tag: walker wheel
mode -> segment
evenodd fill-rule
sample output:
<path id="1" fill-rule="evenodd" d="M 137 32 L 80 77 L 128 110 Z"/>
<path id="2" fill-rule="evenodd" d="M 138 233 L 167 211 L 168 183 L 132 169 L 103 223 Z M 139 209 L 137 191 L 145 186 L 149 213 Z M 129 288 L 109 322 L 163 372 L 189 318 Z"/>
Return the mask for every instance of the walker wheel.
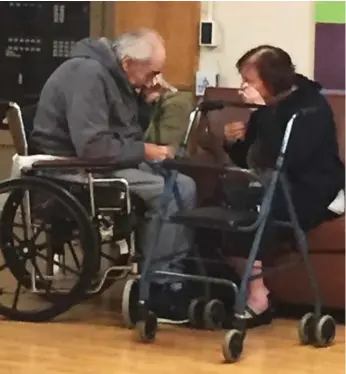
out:
<path id="1" fill-rule="evenodd" d="M 130 329 L 134 328 L 139 318 L 138 313 L 139 288 L 139 283 L 137 279 L 128 279 L 123 290 L 122 299 L 122 314 L 123 322 L 126 327 Z"/>
<path id="2" fill-rule="evenodd" d="M 196 298 L 191 301 L 189 305 L 188 312 L 188 318 L 191 326 L 194 328 L 200 329 L 204 327 L 204 314 L 205 306 L 206 304 L 204 300 L 199 298 Z"/>
<path id="3" fill-rule="evenodd" d="M 306 313 L 301 319 L 299 323 L 298 330 L 298 332 L 299 340 L 302 345 L 306 345 L 313 344 L 315 340 L 315 332 L 314 315 L 311 313 Z"/>
<path id="4" fill-rule="evenodd" d="M 156 315 L 152 311 L 148 311 L 148 312 L 145 319 L 141 320 L 136 323 L 136 328 L 138 332 L 139 340 L 144 343 L 150 343 L 154 341 L 155 340 L 158 324 Z"/>
<path id="5" fill-rule="evenodd" d="M 329 315 L 323 315 L 318 321 L 315 327 L 315 343 L 317 347 L 326 347 L 332 344 L 335 338 L 336 332 L 336 324 L 333 318 Z"/>
<path id="6" fill-rule="evenodd" d="M 224 338 L 224 341 L 222 346 L 223 354 L 224 358 L 227 363 L 233 363 L 239 360 L 241 356 L 243 350 L 243 346 L 244 334 L 242 334 L 239 330 L 233 329 L 227 332 Z"/>
<path id="7" fill-rule="evenodd" d="M 207 329 L 212 330 L 222 329 L 225 320 L 226 314 L 226 313 L 224 305 L 220 300 L 216 299 L 212 299 L 212 300 L 208 302 L 205 306 L 203 314 L 204 327 Z"/>

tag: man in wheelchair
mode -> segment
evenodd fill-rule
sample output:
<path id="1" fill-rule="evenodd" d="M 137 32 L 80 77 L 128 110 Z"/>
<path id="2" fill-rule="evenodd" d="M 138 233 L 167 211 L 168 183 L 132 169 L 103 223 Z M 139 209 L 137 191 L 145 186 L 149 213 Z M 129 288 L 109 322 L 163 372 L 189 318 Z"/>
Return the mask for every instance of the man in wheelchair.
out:
<path id="1" fill-rule="evenodd" d="M 108 163 L 112 164 L 126 162 L 133 163 L 133 167 L 114 172 L 114 176 L 127 179 L 131 192 L 144 202 L 148 218 L 139 241 L 140 252 L 145 256 L 152 241 L 157 235 L 153 222 L 150 218 L 158 212 L 159 207 L 158 203 L 164 189 L 164 178 L 153 166 L 153 162 L 175 157 L 170 147 L 146 143 L 138 118 L 138 108 L 137 91 L 143 87 L 151 87 L 154 79 L 163 69 L 166 55 L 163 39 L 152 30 L 139 29 L 121 35 L 113 43 L 103 38 L 99 40 L 84 39 L 78 43 L 72 53 L 71 58 L 56 69 L 43 87 L 38 104 L 30 140 L 30 146 L 36 153 L 66 157 L 77 157 L 87 161 Z M 181 283 L 172 283 L 167 279 L 160 278 L 154 283 L 151 293 L 152 308 L 159 317 L 175 321 L 183 319 L 180 304 L 184 290 Z M 188 229 L 173 224 L 165 223 L 159 235 L 160 256 L 167 256 L 190 248 L 192 238 Z M 194 208 L 196 191 L 194 181 L 185 175 L 179 174 L 177 183 L 185 209 Z M 156 270 L 179 271 L 179 264 L 166 261 L 156 265 Z M 167 210 L 168 216 L 178 210 L 176 199 L 171 195 Z M 71 181 L 84 180 L 81 174 L 69 172 L 63 176 Z"/>

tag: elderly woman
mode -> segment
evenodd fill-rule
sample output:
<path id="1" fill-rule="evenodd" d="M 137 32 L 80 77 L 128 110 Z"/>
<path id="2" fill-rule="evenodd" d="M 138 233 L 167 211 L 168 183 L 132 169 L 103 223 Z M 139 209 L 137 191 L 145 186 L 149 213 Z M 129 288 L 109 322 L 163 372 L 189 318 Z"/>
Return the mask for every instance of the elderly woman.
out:
<path id="1" fill-rule="evenodd" d="M 245 102 L 266 105 L 253 112 L 248 123 L 231 123 L 225 126 L 224 132 L 226 140 L 225 149 L 233 161 L 240 166 L 253 169 L 264 178 L 274 165 L 278 154 L 287 122 L 294 113 L 305 108 L 311 109 L 298 118 L 294 124 L 288 146 L 285 161 L 285 172 L 290 185 L 292 198 L 301 227 L 307 232 L 324 221 L 344 212 L 344 203 L 343 192 L 345 184 L 345 168 L 339 157 L 335 125 L 331 108 L 322 94 L 320 85 L 296 73 L 290 56 L 282 49 L 268 45 L 262 45 L 248 51 L 239 60 L 236 66 L 242 78 L 242 85 L 239 93 Z M 262 279 L 252 281 L 249 287 L 247 314 L 249 327 L 270 323 L 272 319 L 270 304 L 268 296 L 269 292 Z M 289 219 L 283 193 L 277 193 L 273 201 L 272 212 L 276 219 L 285 220 Z M 262 262 L 256 261 L 253 273 L 261 271 Z M 241 246 L 244 238 L 238 241 L 236 237 L 234 242 Z"/>
<path id="2" fill-rule="evenodd" d="M 149 88 L 143 88 L 140 93 L 139 100 L 141 100 L 139 119 L 142 127 L 145 132 L 145 137 L 147 142 L 162 145 L 170 145 L 177 148 L 182 141 L 188 126 L 190 113 L 193 107 L 193 95 L 189 92 L 181 92 L 167 82 L 161 74 L 154 78 L 155 80 L 153 87 Z"/>

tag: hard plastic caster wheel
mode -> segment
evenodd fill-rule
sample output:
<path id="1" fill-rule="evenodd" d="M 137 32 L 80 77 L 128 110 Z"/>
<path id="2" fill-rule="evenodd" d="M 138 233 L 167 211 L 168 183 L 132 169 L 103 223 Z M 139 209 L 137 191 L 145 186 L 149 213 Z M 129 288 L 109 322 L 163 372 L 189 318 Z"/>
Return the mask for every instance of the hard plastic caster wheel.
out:
<path id="1" fill-rule="evenodd" d="M 146 316 L 145 320 L 141 320 L 137 322 L 136 327 L 136 328 L 138 332 L 139 340 L 144 343 L 150 343 L 154 341 L 155 339 L 158 325 L 157 320 L 156 314 L 150 311 L 149 311 Z"/>
<path id="2" fill-rule="evenodd" d="M 200 329 L 204 327 L 204 313 L 206 302 L 202 299 L 194 299 L 190 302 L 188 310 L 188 318 L 191 326 L 194 328 Z"/>
<path id="3" fill-rule="evenodd" d="M 299 323 L 298 330 L 298 332 L 299 340 L 302 345 L 306 345 L 313 344 L 315 341 L 315 321 L 313 313 L 306 313 L 301 319 Z"/>
<path id="4" fill-rule="evenodd" d="M 222 344 L 223 355 L 227 363 L 233 363 L 239 360 L 241 356 L 243 349 L 244 334 L 243 334 L 238 330 L 233 329 L 233 330 L 228 331 L 224 339 L 223 346 Z"/>
<path id="5" fill-rule="evenodd" d="M 213 299 L 206 304 L 204 309 L 203 316 L 204 326 L 206 329 L 213 330 L 222 329 L 226 317 L 226 313 L 224 305 L 220 300 L 214 299 Z"/>
<path id="6" fill-rule="evenodd" d="M 335 338 L 336 332 L 336 324 L 333 318 L 329 315 L 323 315 L 317 322 L 315 328 L 315 332 L 314 336 L 315 340 L 315 345 L 318 347 L 326 347 L 332 344 Z"/>
<path id="7" fill-rule="evenodd" d="M 123 322 L 126 327 L 131 329 L 134 328 L 139 318 L 138 311 L 139 288 L 139 284 L 137 279 L 129 279 L 126 283 L 123 291 L 122 298 L 122 314 Z"/>

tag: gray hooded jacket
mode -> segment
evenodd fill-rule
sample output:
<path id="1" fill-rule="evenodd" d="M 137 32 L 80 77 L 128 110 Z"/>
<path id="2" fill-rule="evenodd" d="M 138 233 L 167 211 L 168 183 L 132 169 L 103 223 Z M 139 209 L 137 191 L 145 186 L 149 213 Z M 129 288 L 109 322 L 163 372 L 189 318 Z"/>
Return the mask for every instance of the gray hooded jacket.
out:
<path id="1" fill-rule="evenodd" d="M 138 121 L 138 106 L 135 92 L 129 83 L 115 55 L 106 42 L 99 40 L 84 39 L 77 44 L 70 59 L 63 63 L 49 78 L 42 90 L 39 101 L 30 140 L 30 145 L 37 153 L 68 157 L 76 157 L 97 162 L 141 162 L 144 157 L 144 150 L 143 133 Z"/>

